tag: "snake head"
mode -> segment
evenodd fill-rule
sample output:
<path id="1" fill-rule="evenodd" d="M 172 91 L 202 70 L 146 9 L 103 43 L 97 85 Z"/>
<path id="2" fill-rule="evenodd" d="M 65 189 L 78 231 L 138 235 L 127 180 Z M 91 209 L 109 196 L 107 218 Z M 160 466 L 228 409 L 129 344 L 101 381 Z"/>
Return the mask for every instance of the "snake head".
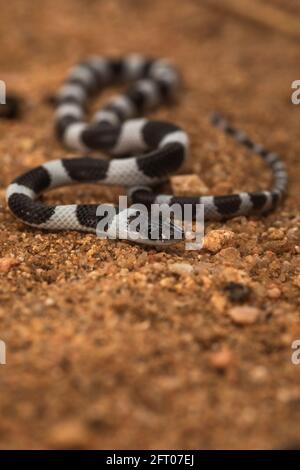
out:
<path id="1" fill-rule="evenodd" d="M 109 230 L 111 239 L 114 232 L 114 238 L 126 239 L 139 244 L 155 246 L 164 246 L 174 244 L 184 240 L 185 236 L 183 229 L 172 221 L 158 217 L 154 217 L 146 210 L 129 208 L 120 212 L 111 226 Z"/>
<path id="2" fill-rule="evenodd" d="M 183 229 L 172 221 L 170 220 L 156 220 L 149 216 L 149 221 L 145 218 L 144 222 L 142 221 L 138 232 L 131 230 L 129 224 L 129 232 L 128 230 L 129 240 L 134 235 L 134 242 L 146 245 L 159 246 L 164 246 L 168 245 L 175 244 L 185 239 L 185 235 Z"/>

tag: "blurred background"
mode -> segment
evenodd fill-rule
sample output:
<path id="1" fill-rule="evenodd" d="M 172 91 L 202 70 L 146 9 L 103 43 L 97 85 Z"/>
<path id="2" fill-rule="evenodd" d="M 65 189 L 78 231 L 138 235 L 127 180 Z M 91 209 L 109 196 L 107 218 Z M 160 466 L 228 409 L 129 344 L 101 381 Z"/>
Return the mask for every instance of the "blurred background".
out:
<path id="1" fill-rule="evenodd" d="M 298 0 L 142 0 L 45 0 L 38 2 L 0 0 L 1 10 L 0 79 L 6 82 L 8 89 L 22 95 L 25 110 L 19 121 L 0 122 L 0 227 L 1 257 L 15 259 L 11 267 L 0 272 L 0 338 L 7 342 L 7 364 L 0 367 L 0 448 L 271 448 L 293 445 L 299 436 L 300 400 L 300 369 L 290 363 L 291 342 L 300 337 L 299 316 L 299 190 L 299 108 L 291 103 L 291 82 L 300 78 L 300 6 Z M 291 180 L 290 195 L 283 208 L 264 220 L 238 218 L 225 226 L 235 234 L 232 245 L 219 252 L 191 253 L 173 249 L 166 253 L 95 240 L 93 236 L 80 234 L 45 234 L 20 226 L 5 209 L 4 194 L 6 185 L 24 170 L 48 160 L 70 154 L 55 139 L 53 133 L 53 110 L 46 99 L 56 91 L 72 65 L 90 55 L 122 55 L 131 52 L 170 58 L 182 73 L 184 86 L 174 107 L 156 110 L 152 116 L 174 121 L 188 132 L 192 143 L 191 156 L 184 173 L 199 174 L 213 194 L 266 187 L 270 179 L 261 162 L 254 160 L 250 168 L 243 152 L 209 126 L 208 116 L 213 110 L 221 111 L 255 139 L 282 154 L 288 165 Z M 253 325 L 235 325 L 228 314 L 236 302 L 224 293 L 223 284 L 230 281 L 247 283 L 251 292 L 248 304 L 257 310 L 259 320 Z M 84 189 L 58 190 L 54 200 L 68 203 L 96 200 L 114 201 L 118 190 L 88 187 Z M 194 275 L 186 276 L 172 267 L 175 262 L 191 263 Z M 114 91 L 108 90 L 98 100 L 97 105 Z M 225 228 L 218 224 L 209 224 L 208 229 Z"/>

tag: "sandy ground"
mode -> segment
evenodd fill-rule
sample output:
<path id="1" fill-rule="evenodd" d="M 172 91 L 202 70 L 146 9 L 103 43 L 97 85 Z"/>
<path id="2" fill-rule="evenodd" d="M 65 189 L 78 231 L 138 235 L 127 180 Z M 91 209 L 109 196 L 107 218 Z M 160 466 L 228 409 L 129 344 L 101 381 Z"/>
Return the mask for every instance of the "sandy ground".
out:
<path id="1" fill-rule="evenodd" d="M 5 448 L 270 448 L 294 445 L 299 436 L 300 404 L 300 367 L 291 363 L 291 343 L 300 337 L 299 310 L 300 303 L 299 128 L 300 107 L 291 104 L 291 81 L 300 78 L 300 52 L 297 40 L 256 23 L 211 7 L 209 1 L 139 0 L 112 1 L 78 0 L 31 2 L 14 0 L 1 9 L 1 79 L 6 80 L 8 87 L 24 96 L 26 107 L 22 121 L 0 123 L 0 196 L 0 338 L 7 344 L 7 365 L 0 365 L 0 447 Z M 263 188 L 269 183 L 270 175 L 258 158 L 249 159 L 246 153 L 209 126 L 208 115 L 213 110 L 220 110 L 257 140 L 283 155 L 290 173 L 290 194 L 281 208 L 265 218 L 237 218 L 224 224 L 212 223 L 206 225 L 207 250 L 187 252 L 180 245 L 160 252 L 119 242 L 100 241 L 93 236 L 80 233 L 46 233 L 24 227 L 8 213 L 4 199 L 5 186 L 20 172 L 46 161 L 71 154 L 57 143 L 53 134 L 53 111 L 45 101 L 45 96 L 56 91 L 70 65 L 90 54 L 121 54 L 132 51 L 170 57 L 183 72 L 185 87 L 176 106 L 159 110 L 152 115 L 172 120 L 187 129 L 192 141 L 191 157 L 184 173 L 199 174 L 212 194 Z M 115 201 L 122 189 L 87 186 L 59 190 L 48 195 L 47 200 L 62 202 Z M 299 16 L 298 2 L 266 1 Z M 227 285 L 233 282 L 243 284 L 241 294 Z"/>

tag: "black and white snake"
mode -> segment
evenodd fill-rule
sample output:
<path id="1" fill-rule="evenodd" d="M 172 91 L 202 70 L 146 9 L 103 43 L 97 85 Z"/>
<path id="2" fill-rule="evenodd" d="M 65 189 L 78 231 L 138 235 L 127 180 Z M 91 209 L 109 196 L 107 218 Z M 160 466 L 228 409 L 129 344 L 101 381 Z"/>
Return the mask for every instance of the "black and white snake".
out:
<path id="1" fill-rule="evenodd" d="M 110 156 L 123 157 L 109 160 L 87 156 L 50 161 L 25 173 L 14 180 L 7 189 L 7 200 L 9 208 L 16 217 L 31 226 L 52 230 L 75 230 L 95 232 L 99 221 L 96 204 L 82 205 L 65 205 L 47 206 L 36 199 L 46 190 L 65 185 L 80 183 L 118 184 L 129 187 L 131 202 L 143 204 L 148 207 L 155 203 L 172 205 L 177 202 L 180 206 L 203 204 L 205 219 L 221 219 L 253 213 L 264 213 L 274 209 L 285 193 L 288 179 L 284 164 L 277 154 L 267 151 L 261 146 L 253 143 L 243 132 L 235 130 L 220 115 L 214 115 L 213 124 L 261 157 L 271 169 L 273 174 L 273 185 L 270 190 L 218 196 L 178 197 L 153 193 L 151 186 L 163 181 L 180 168 L 188 154 L 189 138 L 176 124 L 136 117 L 173 98 L 180 84 L 180 78 L 176 69 L 165 60 L 151 60 L 135 53 L 122 58 L 116 59 L 94 57 L 74 67 L 57 95 L 57 106 L 55 118 L 57 136 L 65 146 L 87 153 L 97 150 L 106 151 Z M 137 242 L 157 244 L 173 242 L 162 234 L 159 239 L 151 240 L 151 224 L 142 230 L 139 236 L 131 237 L 128 220 L 137 213 L 133 205 L 125 211 L 119 211 L 106 228 L 106 237 L 116 238 L 116 225 L 128 232 L 128 238 Z M 124 93 L 113 98 L 95 114 L 92 124 L 85 122 L 84 115 L 85 102 L 97 91 L 110 84 L 119 84 L 126 81 L 130 83 L 129 89 Z M 179 230 L 175 224 L 165 221 L 166 227 L 171 225 L 178 237 Z"/>

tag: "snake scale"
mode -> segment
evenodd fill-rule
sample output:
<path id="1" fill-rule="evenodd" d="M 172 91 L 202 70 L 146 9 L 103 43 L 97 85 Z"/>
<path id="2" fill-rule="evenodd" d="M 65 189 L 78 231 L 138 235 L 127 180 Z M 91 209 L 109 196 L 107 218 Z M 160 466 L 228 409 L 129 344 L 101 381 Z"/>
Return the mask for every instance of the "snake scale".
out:
<path id="1" fill-rule="evenodd" d="M 119 58 L 92 57 L 74 67 L 56 96 L 55 128 L 57 137 L 65 147 L 82 152 L 84 156 L 50 161 L 19 176 L 8 186 L 6 195 L 9 209 L 21 221 L 34 227 L 51 230 L 73 230 L 96 232 L 99 217 L 96 204 L 46 205 L 37 199 L 44 191 L 61 186 L 79 183 L 92 183 L 128 186 L 132 205 L 138 203 L 150 207 L 154 204 L 191 204 L 194 208 L 198 204 L 204 204 L 205 220 L 224 219 L 239 215 L 262 214 L 274 209 L 283 197 L 286 190 L 288 178 L 284 163 L 276 153 L 268 151 L 262 146 L 254 143 L 241 131 L 235 129 L 218 113 L 213 116 L 212 123 L 250 151 L 259 155 L 272 171 L 273 183 L 270 190 L 216 196 L 182 197 L 155 193 L 152 188 L 180 169 L 189 153 L 189 140 L 185 131 L 173 123 L 147 119 L 140 116 L 162 104 L 170 102 L 177 94 L 181 81 L 178 71 L 165 59 L 152 60 L 136 53 Z M 86 102 L 98 91 L 109 85 L 118 85 L 126 82 L 130 85 L 125 92 L 110 99 L 104 107 L 97 111 L 89 124 L 85 119 Z M 137 213 L 133 205 L 112 217 L 106 228 L 107 238 L 116 238 L 116 225 L 131 237 L 128 220 Z M 133 241 L 155 245 L 174 242 L 174 237 L 168 239 L 161 233 L 159 239 L 151 240 L 151 223 Z M 92 151 L 102 151 L 115 158 L 109 159 L 89 156 Z M 161 221 L 162 226 L 172 228 L 178 237 L 179 229 L 173 222 Z"/>

